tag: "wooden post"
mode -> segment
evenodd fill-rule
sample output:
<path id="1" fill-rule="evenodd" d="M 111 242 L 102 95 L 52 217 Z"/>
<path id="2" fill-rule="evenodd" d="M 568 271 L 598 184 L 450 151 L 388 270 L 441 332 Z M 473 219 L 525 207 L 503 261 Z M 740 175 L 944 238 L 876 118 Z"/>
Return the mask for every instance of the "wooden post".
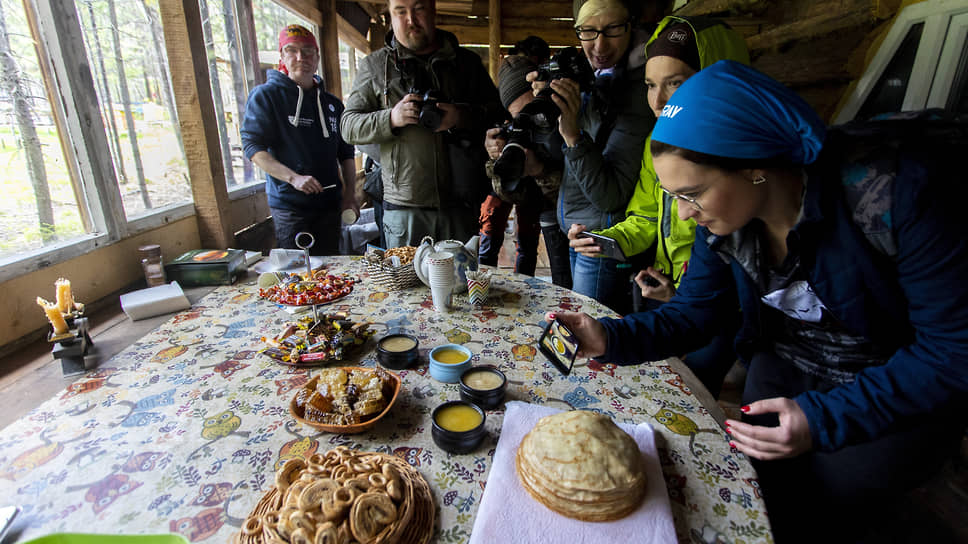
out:
<path id="1" fill-rule="evenodd" d="M 180 127 L 185 146 L 186 158 L 199 228 L 200 243 L 205 248 L 221 249 L 235 245 L 229 219 L 230 204 L 228 197 L 217 130 L 216 120 L 199 8 L 196 0 L 158 0 Z"/>
<path id="2" fill-rule="evenodd" d="M 501 0 L 489 0 L 489 30 L 488 34 L 489 44 L 489 69 L 492 79 L 496 82 L 500 65 L 501 57 Z"/>
<path id="3" fill-rule="evenodd" d="M 322 77 L 328 92 L 342 99 L 342 92 L 339 55 L 339 44 L 338 17 L 336 10 L 336 0 L 320 0 L 319 5 L 321 12 L 321 19 L 318 23 L 319 27 L 320 52 L 323 68 Z"/>
<path id="4" fill-rule="evenodd" d="M 371 22 L 369 32 L 370 53 L 377 51 L 383 47 L 386 34 L 386 30 L 383 24 L 379 20 Z"/>
<path id="5" fill-rule="evenodd" d="M 251 2 L 244 0 L 234 0 L 234 4 L 236 19 L 239 29 L 238 39 L 241 53 L 241 60 L 245 74 L 247 91 L 251 91 L 256 86 L 265 82 L 265 72 L 260 69 L 260 65 L 258 47 Z"/>

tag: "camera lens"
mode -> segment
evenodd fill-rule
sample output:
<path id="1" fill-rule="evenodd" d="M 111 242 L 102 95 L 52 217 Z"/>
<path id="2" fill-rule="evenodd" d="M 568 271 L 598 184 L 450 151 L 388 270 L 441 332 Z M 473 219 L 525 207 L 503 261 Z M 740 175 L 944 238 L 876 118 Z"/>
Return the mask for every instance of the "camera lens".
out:
<path id="1" fill-rule="evenodd" d="M 494 163 L 494 174 L 500 178 L 501 182 L 501 186 L 503 190 L 510 193 L 516 191 L 521 179 L 524 175 L 525 161 L 525 150 L 519 145 L 508 145 L 503 149 L 502 153 Z"/>
<path id="2" fill-rule="evenodd" d="M 419 124 L 424 127 L 431 130 L 437 130 L 440 126 L 442 122 L 443 112 L 433 104 L 429 103 L 425 103 L 419 115 Z"/>

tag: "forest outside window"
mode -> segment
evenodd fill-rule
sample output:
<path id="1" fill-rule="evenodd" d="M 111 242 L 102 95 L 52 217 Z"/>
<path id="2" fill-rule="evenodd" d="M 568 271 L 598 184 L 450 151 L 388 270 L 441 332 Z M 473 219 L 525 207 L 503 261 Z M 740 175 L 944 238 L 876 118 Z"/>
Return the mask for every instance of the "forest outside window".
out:
<path id="1" fill-rule="evenodd" d="M 192 197 L 183 145 L 178 127 L 176 107 L 171 86 L 162 28 L 156 0 L 79 0 L 74 4 L 83 30 L 84 44 L 90 64 L 126 218 L 130 220 L 170 205 L 188 203 Z"/>
<path id="2" fill-rule="evenodd" d="M 38 59 L 24 5 L 20 0 L 0 0 L 0 166 L 3 172 L 0 185 L 3 196 L 0 200 L 0 260 L 24 252 L 69 242 L 85 235 L 89 230 L 90 220 L 83 198 L 72 181 L 72 172 L 65 158 L 62 145 L 63 141 L 47 92 L 41 63 Z"/>

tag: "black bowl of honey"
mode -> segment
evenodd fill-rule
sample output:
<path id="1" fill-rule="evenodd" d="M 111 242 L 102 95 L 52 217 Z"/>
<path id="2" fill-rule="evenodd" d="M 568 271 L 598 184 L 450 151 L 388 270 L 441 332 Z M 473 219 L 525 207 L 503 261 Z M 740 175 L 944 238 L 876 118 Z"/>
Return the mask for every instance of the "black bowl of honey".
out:
<path id="1" fill-rule="evenodd" d="M 503 372 L 493 365 L 479 365 L 468 368 L 460 377 L 459 393 L 462 400 L 475 404 L 485 410 L 492 410 L 500 407 L 504 401 L 506 389 L 507 379 Z"/>
<path id="2" fill-rule="evenodd" d="M 394 370 L 402 370 L 411 367 L 418 359 L 418 349 L 419 343 L 416 337 L 406 334 L 398 333 L 387 335 L 379 340 L 377 346 L 377 360 L 383 367 Z"/>

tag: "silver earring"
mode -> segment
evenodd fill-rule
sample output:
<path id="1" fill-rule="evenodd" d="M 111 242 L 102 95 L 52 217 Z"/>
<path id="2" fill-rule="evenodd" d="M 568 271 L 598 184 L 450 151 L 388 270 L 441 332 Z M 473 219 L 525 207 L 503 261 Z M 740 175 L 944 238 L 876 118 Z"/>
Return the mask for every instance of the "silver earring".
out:
<path id="1" fill-rule="evenodd" d="M 766 182 L 766 178 L 764 176 L 760 175 L 752 180 L 753 185 L 758 185 L 763 183 Z"/>

